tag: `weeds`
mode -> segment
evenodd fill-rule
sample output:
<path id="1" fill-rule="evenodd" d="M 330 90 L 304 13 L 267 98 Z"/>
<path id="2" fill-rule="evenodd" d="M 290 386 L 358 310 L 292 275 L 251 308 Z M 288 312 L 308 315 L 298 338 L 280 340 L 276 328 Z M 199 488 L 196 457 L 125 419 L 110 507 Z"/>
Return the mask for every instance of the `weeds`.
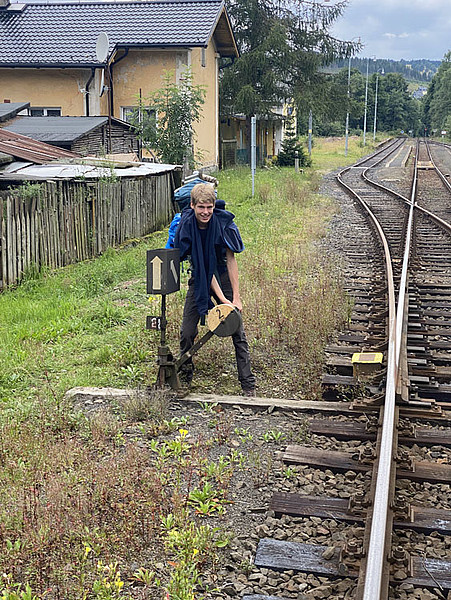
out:
<path id="1" fill-rule="evenodd" d="M 265 432 L 262 437 L 265 442 L 273 442 L 280 443 L 285 440 L 287 436 L 282 432 L 280 431 L 274 430 L 270 430 L 266 432 Z"/>

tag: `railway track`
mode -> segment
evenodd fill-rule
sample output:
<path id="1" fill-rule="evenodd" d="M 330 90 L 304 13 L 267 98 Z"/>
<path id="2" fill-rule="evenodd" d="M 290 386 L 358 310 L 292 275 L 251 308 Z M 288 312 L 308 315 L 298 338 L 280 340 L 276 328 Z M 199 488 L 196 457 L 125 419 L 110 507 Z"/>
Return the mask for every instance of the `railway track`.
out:
<path id="1" fill-rule="evenodd" d="M 313 495 L 275 492 L 269 507 L 283 523 L 295 518 L 302 530 L 302 523 L 332 522 L 342 524 L 346 532 L 321 544 L 301 543 L 299 537 L 280 539 L 262 537 L 256 551 L 255 566 L 284 573 L 310 572 L 321 581 L 351 579 L 355 583 L 342 595 L 330 595 L 330 589 L 313 588 L 305 598 L 344 597 L 359 600 L 384 600 L 388 598 L 446 598 L 451 588 L 450 511 L 451 447 L 451 229 L 450 225 L 451 193 L 447 173 L 451 166 L 451 153 L 445 148 L 398 139 L 337 175 L 337 180 L 348 196 L 349 223 L 341 232 L 346 240 L 332 242 L 343 251 L 348 293 L 354 299 L 348 326 L 327 349 L 327 372 L 323 376 L 324 396 L 331 418 L 310 419 L 311 445 L 289 445 L 281 457 L 284 463 L 329 473 L 343 473 L 351 491 L 340 497 Z M 284 599 L 283 590 L 278 596 L 244 595 L 244 600 Z M 437 553 L 429 552 L 433 535 Z M 324 450 L 332 439 L 334 450 Z"/>

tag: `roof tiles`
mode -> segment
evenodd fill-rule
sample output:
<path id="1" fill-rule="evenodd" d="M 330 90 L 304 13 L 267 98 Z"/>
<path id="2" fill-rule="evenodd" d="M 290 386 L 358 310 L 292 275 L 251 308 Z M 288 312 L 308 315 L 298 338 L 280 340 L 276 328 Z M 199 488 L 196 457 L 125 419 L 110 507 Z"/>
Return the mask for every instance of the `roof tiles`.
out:
<path id="1" fill-rule="evenodd" d="M 133 46 L 179 46 L 183 47 L 207 45 L 223 8 L 223 0 L 199 0 L 151 1 L 143 0 L 138 2 L 98 2 L 26 4 L 21 11 L 0 9 L 0 66 L 55 66 L 59 65 L 76 66 L 99 66 L 96 56 L 96 41 L 99 32 L 106 32 L 109 38 L 110 52 L 116 47 Z"/>

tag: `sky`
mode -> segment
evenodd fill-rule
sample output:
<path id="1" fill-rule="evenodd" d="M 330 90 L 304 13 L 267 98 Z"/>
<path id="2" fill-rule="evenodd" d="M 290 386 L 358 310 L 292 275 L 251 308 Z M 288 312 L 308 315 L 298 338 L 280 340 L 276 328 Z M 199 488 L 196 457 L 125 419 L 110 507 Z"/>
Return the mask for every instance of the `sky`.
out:
<path id="1" fill-rule="evenodd" d="M 372 56 L 397 60 L 427 59 L 441 60 L 446 52 L 451 49 L 451 0 L 350 0 L 343 15 L 336 21 L 330 31 L 337 39 L 348 40 L 360 37 L 365 47 L 359 55 L 360 58 Z"/>

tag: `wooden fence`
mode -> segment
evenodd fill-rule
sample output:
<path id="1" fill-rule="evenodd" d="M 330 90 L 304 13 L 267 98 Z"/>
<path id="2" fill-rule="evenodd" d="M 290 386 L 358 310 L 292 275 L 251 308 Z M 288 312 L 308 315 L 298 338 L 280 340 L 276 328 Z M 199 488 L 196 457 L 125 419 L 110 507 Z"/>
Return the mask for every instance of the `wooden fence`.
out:
<path id="1" fill-rule="evenodd" d="M 109 247 L 117 245 L 131 238 L 140 237 L 168 225 L 173 213 L 172 200 L 174 186 L 172 172 L 138 178 L 119 178 L 116 182 L 63 180 L 59 181 L 47 181 L 39 185 L 24 186 L 0 195 L 0 290 L 20 281 L 29 269 L 40 269 L 45 265 L 51 268 L 56 268 L 97 256 Z"/>

